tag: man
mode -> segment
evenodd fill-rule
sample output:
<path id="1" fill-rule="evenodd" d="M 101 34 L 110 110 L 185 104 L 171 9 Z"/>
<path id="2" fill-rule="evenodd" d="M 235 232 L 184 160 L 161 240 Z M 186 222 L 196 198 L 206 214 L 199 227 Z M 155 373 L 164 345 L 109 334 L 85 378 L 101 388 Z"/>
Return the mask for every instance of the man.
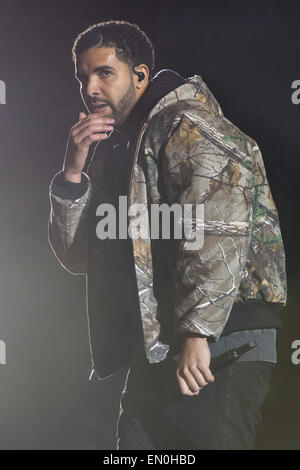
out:
<path id="1" fill-rule="evenodd" d="M 73 274 L 85 274 L 87 281 L 87 303 L 93 374 L 102 380 L 124 367 L 130 367 L 122 396 L 118 426 L 118 449 L 253 449 L 256 428 L 261 419 L 260 409 L 267 393 L 272 372 L 276 362 L 276 330 L 282 326 L 278 312 L 286 302 L 285 258 L 277 211 L 269 187 L 261 154 L 256 142 L 225 118 L 218 103 L 200 76 L 185 79 L 172 70 L 162 70 L 154 76 L 154 51 L 150 40 L 138 26 L 122 21 L 110 21 L 93 25 L 76 38 L 72 52 L 83 101 L 89 114 L 80 113 L 80 121 L 71 127 L 63 168 L 53 178 L 50 185 L 49 241 L 61 264 Z M 160 225 L 159 236 L 151 237 L 153 223 L 150 213 L 154 204 L 192 208 L 192 215 L 186 219 L 194 227 L 203 227 L 203 243 L 195 247 L 186 232 L 178 238 L 171 229 L 170 237 L 163 237 Z M 211 358 L 255 340 L 257 345 L 234 363 L 213 374 L 210 369 Z M 144 236 L 133 236 L 136 219 L 143 220 Z M 96 141 L 95 148 L 88 163 L 89 149 Z M 198 217 L 197 204 L 203 208 L 203 216 Z M 107 238 L 102 232 L 106 224 Z M 114 219 L 113 229 L 108 224 Z"/>

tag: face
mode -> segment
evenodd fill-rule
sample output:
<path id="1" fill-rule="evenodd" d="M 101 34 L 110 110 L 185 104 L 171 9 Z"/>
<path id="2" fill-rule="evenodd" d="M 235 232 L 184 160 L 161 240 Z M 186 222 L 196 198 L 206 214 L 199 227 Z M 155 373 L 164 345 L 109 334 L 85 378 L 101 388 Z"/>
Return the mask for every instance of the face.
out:
<path id="1" fill-rule="evenodd" d="M 125 120 L 130 111 L 138 99 L 139 95 L 136 90 L 132 75 L 127 64 L 119 60 L 116 56 L 114 48 L 100 48 L 92 47 L 78 55 L 75 67 L 75 76 L 80 83 L 80 93 L 87 109 L 91 113 L 96 113 L 100 116 L 110 117 L 115 119 L 115 127 L 120 126 Z"/>

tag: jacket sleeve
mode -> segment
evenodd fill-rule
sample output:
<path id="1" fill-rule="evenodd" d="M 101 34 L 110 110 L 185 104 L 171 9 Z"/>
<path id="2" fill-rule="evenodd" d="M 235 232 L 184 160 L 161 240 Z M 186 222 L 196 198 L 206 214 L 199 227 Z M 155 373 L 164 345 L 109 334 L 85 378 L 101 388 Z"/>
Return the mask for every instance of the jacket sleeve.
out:
<path id="1" fill-rule="evenodd" d="M 250 240 L 249 235 L 252 215 L 251 194 L 252 189 L 251 176 L 248 168 L 251 158 L 247 152 L 235 151 L 235 144 L 230 145 L 231 135 L 225 137 L 215 130 L 201 125 L 205 121 L 184 113 L 168 135 L 160 157 L 161 175 L 169 204 L 179 204 L 182 211 L 181 219 L 177 219 L 182 231 L 177 246 L 175 260 L 176 293 L 175 306 L 175 333 L 197 333 L 218 340 L 225 326 L 238 290 Z M 184 214 L 184 207 L 188 210 Z M 242 164 L 244 158 L 247 162 Z"/>
<path id="2" fill-rule="evenodd" d="M 48 222 L 48 241 L 56 257 L 63 267 L 73 274 L 87 274 L 88 239 L 88 230 L 87 221 L 89 204 L 91 200 L 92 190 L 92 185 L 87 174 L 82 173 L 82 183 L 71 183 L 63 179 L 62 170 L 55 174 L 51 181 L 49 189 L 50 207 L 50 214 Z"/>

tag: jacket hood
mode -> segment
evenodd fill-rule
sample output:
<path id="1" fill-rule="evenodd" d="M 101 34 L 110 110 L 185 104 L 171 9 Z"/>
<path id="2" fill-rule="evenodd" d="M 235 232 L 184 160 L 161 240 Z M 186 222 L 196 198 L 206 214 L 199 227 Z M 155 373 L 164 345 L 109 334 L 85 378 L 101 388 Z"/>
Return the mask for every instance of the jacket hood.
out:
<path id="1" fill-rule="evenodd" d="M 119 129 L 120 132 L 127 134 L 136 131 L 140 124 L 146 119 L 149 114 L 160 102 L 167 95 L 172 91 L 185 84 L 188 81 L 176 72 L 169 69 L 163 69 L 156 74 L 149 82 L 148 86 L 143 94 L 132 109 L 126 121 Z"/>
<path id="2" fill-rule="evenodd" d="M 211 113 L 218 117 L 224 116 L 220 105 L 200 75 L 195 75 L 184 80 L 186 81 L 169 92 L 153 107 L 149 114 L 149 119 L 150 119 L 164 108 L 173 104 L 181 100 L 190 101 L 194 101 L 196 105 L 201 103 L 210 109 Z"/>
<path id="3" fill-rule="evenodd" d="M 223 114 L 219 104 L 205 83 L 200 75 L 195 75 L 186 79 L 176 72 L 170 69 L 162 69 L 151 79 L 147 88 L 133 108 L 128 118 L 118 131 L 127 134 L 133 132 L 147 119 L 151 119 L 155 115 L 163 109 L 181 100 L 191 100 L 196 102 L 196 104 L 202 103 L 210 108 L 211 112 L 217 116 L 222 116 Z"/>

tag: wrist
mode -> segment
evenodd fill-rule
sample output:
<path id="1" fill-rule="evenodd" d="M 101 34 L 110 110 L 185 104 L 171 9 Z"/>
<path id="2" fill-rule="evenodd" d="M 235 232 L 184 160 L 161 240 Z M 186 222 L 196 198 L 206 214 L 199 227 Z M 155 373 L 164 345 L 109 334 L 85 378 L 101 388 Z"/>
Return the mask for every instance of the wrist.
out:
<path id="1" fill-rule="evenodd" d="M 184 340 L 189 340 L 193 339 L 205 341 L 205 342 L 207 341 L 207 337 L 199 333 L 196 333 L 188 332 L 183 334 Z"/>
<path id="2" fill-rule="evenodd" d="M 63 177 L 68 181 L 76 183 L 80 183 L 81 181 L 81 177 L 82 173 L 80 172 L 73 172 L 69 170 L 63 170 Z"/>

